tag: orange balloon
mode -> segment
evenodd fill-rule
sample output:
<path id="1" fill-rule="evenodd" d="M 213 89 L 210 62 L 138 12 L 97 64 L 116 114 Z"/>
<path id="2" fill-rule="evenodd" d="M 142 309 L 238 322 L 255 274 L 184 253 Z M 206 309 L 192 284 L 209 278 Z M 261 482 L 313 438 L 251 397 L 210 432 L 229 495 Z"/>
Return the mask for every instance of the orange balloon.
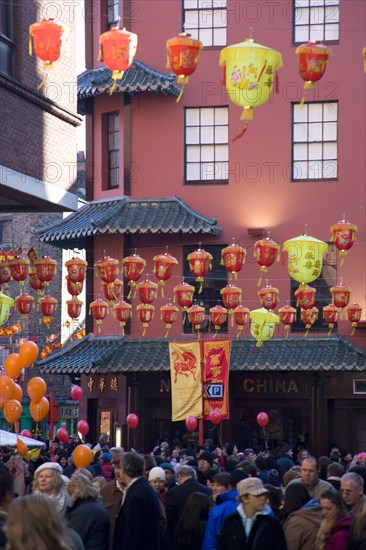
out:
<path id="1" fill-rule="evenodd" d="M 49 410 L 49 404 L 48 399 L 44 397 L 43 396 L 41 400 L 37 402 L 31 401 L 29 405 L 29 408 L 32 418 L 37 422 L 41 421 L 47 414 Z"/>
<path id="2" fill-rule="evenodd" d="M 13 379 L 6 375 L 2 375 L 1 377 L 0 375 L 0 401 L 1 405 L 4 405 L 4 403 L 13 398 L 14 391 L 15 387 L 15 383 Z"/>
<path id="3" fill-rule="evenodd" d="M 19 455 L 24 457 L 27 453 L 27 447 L 25 443 L 19 438 L 17 438 L 17 450 Z"/>
<path id="4" fill-rule="evenodd" d="M 20 374 L 23 368 L 21 364 L 19 355 L 17 353 L 13 353 L 8 355 L 5 359 L 4 364 L 4 368 L 8 376 L 12 378 L 13 379 L 17 378 Z"/>
<path id="5" fill-rule="evenodd" d="M 14 393 L 13 395 L 13 399 L 15 399 L 20 402 L 21 402 L 23 397 L 23 393 L 22 389 L 19 384 L 15 383 Z"/>
<path id="6" fill-rule="evenodd" d="M 9 423 L 13 423 L 17 421 L 20 417 L 22 413 L 22 406 L 20 402 L 14 399 L 9 399 L 3 406 L 3 413 L 5 418 Z"/>
<path id="7" fill-rule="evenodd" d="M 73 455 L 73 461 L 75 465 L 79 468 L 87 468 L 90 464 L 92 460 L 93 456 L 93 453 L 91 449 L 86 445 L 81 444 L 83 445 L 78 445 L 75 449 Z"/>
<path id="8" fill-rule="evenodd" d="M 37 359 L 39 350 L 37 344 L 32 341 L 26 341 L 20 346 L 19 350 L 19 354 L 20 360 L 22 367 L 26 367 L 32 364 Z"/>
<path id="9" fill-rule="evenodd" d="M 43 378 L 39 377 L 34 377 L 29 380 L 29 381 L 27 385 L 27 393 L 31 400 L 32 401 L 36 402 L 40 401 L 45 394 L 47 389 L 47 387 L 46 383 Z"/>

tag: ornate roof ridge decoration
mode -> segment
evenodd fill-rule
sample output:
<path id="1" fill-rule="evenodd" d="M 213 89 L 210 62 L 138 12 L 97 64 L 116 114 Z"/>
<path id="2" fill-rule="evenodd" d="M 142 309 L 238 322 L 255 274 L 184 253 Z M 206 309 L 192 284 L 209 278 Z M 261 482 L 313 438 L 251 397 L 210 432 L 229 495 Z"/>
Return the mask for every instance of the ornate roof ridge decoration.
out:
<path id="1" fill-rule="evenodd" d="M 173 74 L 169 74 L 162 73 L 151 68 L 142 62 L 135 60 L 130 68 L 126 70 L 121 80 L 117 81 L 117 84 L 114 93 L 127 93 L 131 94 L 149 92 L 160 93 L 164 95 L 170 95 L 177 97 L 182 90 L 175 82 L 176 76 Z M 104 66 L 86 70 L 77 77 L 77 93 L 78 101 L 81 102 L 79 107 L 83 109 L 83 100 L 103 94 L 108 94 L 113 83 L 111 70 Z"/>
<path id="2" fill-rule="evenodd" d="M 312 337 L 297 337 L 286 339 L 279 338 L 266 342 L 261 348 L 257 348 L 255 339 L 232 340 L 232 346 L 230 371 L 260 372 L 264 371 L 273 372 L 360 372 L 366 369 L 366 350 L 356 346 L 342 335 Z M 169 362 L 168 341 L 183 341 L 188 340 L 183 338 L 167 340 L 163 338 L 147 339 L 134 339 L 121 336 L 113 337 L 102 337 L 89 334 L 83 339 L 37 363 L 41 373 L 85 374 L 94 373 L 102 374 L 144 372 L 169 372 L 170 367 Z"/>
<path id="3" fill-rule="evenodd" d="M 91 201 L 83 206 L 77 211 L 63 219 L 39 229 L 32 229 L 33 233 L 39 236 L 40 241 L 63 248 L 83 247 L 84 238 L 104 234 L 201 234 L 218 235 L 222 234 L 222 229 L 217 223 L 217 218 L 207 218 L 201 215 L 187 205 L 183 200 L 176 196 L 165 198 L 131 198 L 124 196 L 115 198 Z"/>

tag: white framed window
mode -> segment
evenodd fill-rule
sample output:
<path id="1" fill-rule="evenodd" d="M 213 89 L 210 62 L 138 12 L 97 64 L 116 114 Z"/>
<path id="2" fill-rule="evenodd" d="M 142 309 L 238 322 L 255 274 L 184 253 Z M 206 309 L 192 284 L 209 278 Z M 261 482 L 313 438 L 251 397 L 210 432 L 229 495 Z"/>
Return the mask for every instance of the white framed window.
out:
<path id="1" fill-rule="evenodd" d="M 292 133 L 292 181 L 327 180 L 335 181 L 338 177 L 338 149 L 337 145 L 338 131 L 338 102 L 311 102 L 313 103 L 292 104 L 292 118 L 293 122 Z"/>
<path id="2" fill-rule="evenodd" d="M 200 40 L 205 47 L 225 46 L 227 42 L 227 0 L 183 0 L 183 8 L 184 28 L 185 32 L 191 34 L 193 38 Z"/>
<path id="3" fill-rule="evenodd" d="M 107 0 L 107 25 L 109 29 L 119 24 L 119 0 Z"/>
<path id="4" fill-rule="evenodd" d="M 294 44 L 306 43 L 310 40 L 321 42 L 339 42 L 339 36 L 340 0 L 294 0 L 293 37 Z"/>
<path id="5" fill-rule="evenodd" d="M 198 183 L 203 184 L 211 184 L 228 183 L 228 107 L 207 107 L 203 108 L 185 108 L 185 183 L 188 184 Z"/>

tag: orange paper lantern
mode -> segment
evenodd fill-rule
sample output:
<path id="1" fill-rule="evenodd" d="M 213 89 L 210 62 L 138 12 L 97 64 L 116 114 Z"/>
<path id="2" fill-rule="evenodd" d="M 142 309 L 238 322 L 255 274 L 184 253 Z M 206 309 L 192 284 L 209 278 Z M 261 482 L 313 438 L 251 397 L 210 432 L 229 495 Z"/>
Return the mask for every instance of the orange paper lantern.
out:
<path id="1" fill-rule="evenodd" d="M 139 295 L 140 301 L 145 304 L 149 304 L 153 302 L 157 296 L 158 285 L 147 278 L 146 280 L 141 282 L 137 284 L 137 288 Z"/>
<path id="2" fill-rule="evenodd" d="M 324 319 L 328 326 L 329 330 L 328 335 L 330 335 L 336 323 L 337 323 L 339 314 L 337 306 L 336 307 L 333 303 L 323 307 L 323 315 Z"/>
<path id="3" fill-rule="evenodd" d="M 338 223 L 331 226 L 331 230 L 332 234 L 331 242 L 334 242 L 337 249 L 341 257 L 341 266 L 343 265 L 344 257 L 348 254 L 348 250 L 352 247 L 356 237 L 357 226 L 345 220 L 345 213 L 342 218 Z"/>
<path id="4" fill-rule="evenodd" d="M 158 283 L 161 287 L 162 296 L 164 296 L 163 289 L 166 280 L 167 280 L 171 277 L 174 266 L 178 264 L 178 260 L 166 252 L 162 253 L 153 257 L 154 265 L 154 269 L 153 271 L 159 282 Z"/>
<path id="5" fill-rule="evenodd" d="M 302 322 L 306 325 L 306 331 L 305 336 L 307 336 L 310 328 L 315 322 L 318 318 L 318 314 L 319 312 L 318 308 L 314 307 L 310 308 L 312 309 L 302 309 L 301 307 L 301 318 Z"/>
<path id="6" fill-rule="evenodd" d="M 278 302 L 278 298 L 279 290 L 271 285 L 267 285 L 257 292 L 260 299 L 262 307 L 269 311 L 274 310 Z"/>
<path id="7" fill-rule="evenodd" d="M 203 44 L 199 40 L 193 39 L 189 33 L 184 33 L 184 32 L 171 39 L 167 40 L 166 46 L 167 50 L 167 67 L 172 69 L 172 70 L 178 77 L 177 83 L 184 86 L 187 82 L 188 84 L 189 76 L 195 72 L 197 65 L 201 49 L 203 48 Z M 177 99 L 177 103 L 182 95 L 183 89 Z"/>
<path id="8" fill-rule="evenodd" d="M 90 311 L 93 317 L 93 318 L 97 325 L 97 328 L 98 334 L 101 334 L 101 327 L 102 323 L 106 316 L 108 311 L 108 303 L 100 299 L 97 299 L 90 304 Z"/>
<path id="9" fill-rule="evenodd" d="M 217 305 L 211 308 L 210 309 L 210 320 L 211 322 L 214 326 L 216 333 L 222 326 L 226 321 L 227 319 L 227 309 L 220 305 Z"/>
<path id="10" fill-rule="evenodd" d="M 119 272 L 119 260 L 115 259 L 108 256 L 101 259 L 94 264 L 94 267 L 97 268 L 97 273 L 100 277 L 103 282 L 108 284 L 114 282 Z"/>
<path id="11" fill-rule="evenodd" d="M 189 308 L 187 312 L 188 316 L 188 319 L 191 324 L 193 329 L 199 331 L 201 328 L 206 319 L 205 314 L 205 308 L 201 306 L 195 305 Z"/>
<path id="12" fill-rule="evenodd" d="M 113 85 L 109 93 L 113 93 L 117 83 L 117 80 L 121 79 L 125 71 L 131 66 L 136 52 L 138 39 L 136 34 L 127 31 L 125 28 L 121 29 L 112 28 L 112 29 L 102 34 L 99 39 L 100 49 L 98 60 L 104 61 L 106 65 L 112 72 Z"/>

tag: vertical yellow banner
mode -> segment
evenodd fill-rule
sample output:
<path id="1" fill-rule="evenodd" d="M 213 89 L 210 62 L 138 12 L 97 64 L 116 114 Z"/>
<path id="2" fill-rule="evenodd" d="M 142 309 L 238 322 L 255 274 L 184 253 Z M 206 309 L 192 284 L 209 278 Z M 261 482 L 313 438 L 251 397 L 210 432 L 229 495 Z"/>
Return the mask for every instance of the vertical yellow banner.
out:
<path id="1" fill-rule="evenodd" d="M 179 421 L 184 420 L 190 415 L 198 418 L 202 418 L 202 396 L 200 354 L 200 345 L 198 341 L 192 342 L 170 342 L 169 347 L 171 382 L 172 412 L 172 421 Z"/>

